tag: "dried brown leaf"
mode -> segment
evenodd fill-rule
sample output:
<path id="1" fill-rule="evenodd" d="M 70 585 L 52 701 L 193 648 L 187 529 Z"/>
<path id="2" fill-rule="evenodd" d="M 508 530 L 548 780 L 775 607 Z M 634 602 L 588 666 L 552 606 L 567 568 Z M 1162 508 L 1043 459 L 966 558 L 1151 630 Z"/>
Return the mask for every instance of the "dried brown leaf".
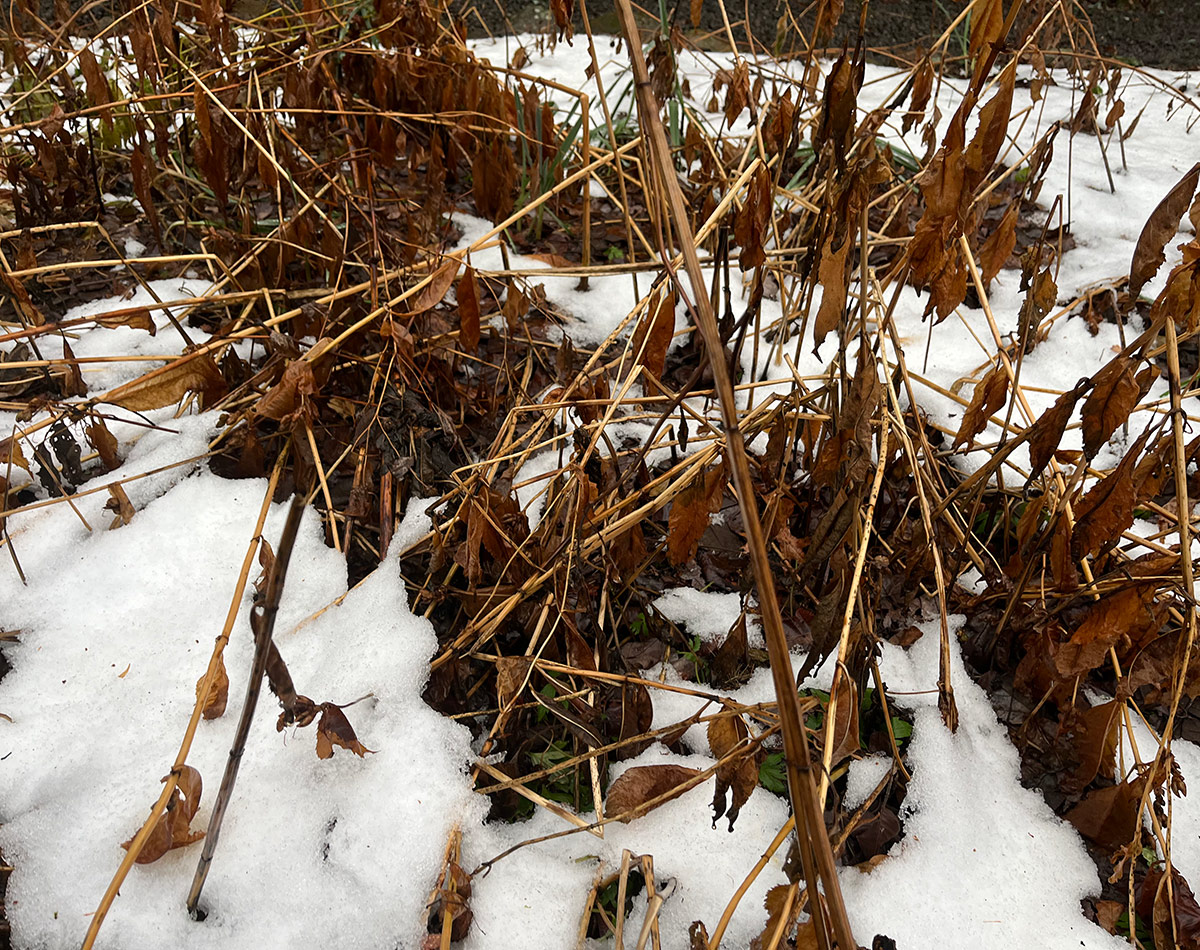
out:
<path id="1" fill-rule="evenodd" d="M 635 766 L 622 773 L 609 787 L 605 802 L 605 813 L 627 823 L 688 791 L 686 784 L 701 774 L 700 770 L 673 764 L 661 764 L 646 766 Z M 665 796 L 662 801 L 648 804 L 661 796 Z"/>
<path id="2" fill-rule="evenodd" d="M 367 748 L 359 741 L 353 728 L 341 708 L 332 703 L 327 702 L 320 704 L 321 716 L 317 726 L 316 748 L 318 757 L 324 759 L 332 757 L 334 746 L 339 746 L 361 757 L 374 751 Z"/>
<path id="3" fill-rule="evenodd" d="M 969 451 L 973 446 L 975 437 L 987 427 L 990 417 L 999 411 L 1006 403 L 1008 392 L 1008 376 L 1004 366 L 998 362 L 975 387 L 970 404 L 965 412 L 952 448 L 956 448 L 961 444 L 965 444 Z"/>
<path id="4" fill-rule="evenodd" d="M 104 401 L 134 411 L 147 411 L 178 403 L 188 391 L 211 394 L 224 389 L 224 380 L 218 367 L 208 355 L 200 353 L 188 354 L 160 369 L 155 370 L 137 379 L 113 389 L 104 397 Z"/>
<path id="5" fill-rule="evenodd" d="M 1125 423 L 1138 401 L 1141 391 L 1135 376 L 1136 364 L 1132 357 L 1117 357 L 1109 363 L 1095 375 L 1093 388 L 1082 407 L 1083 444 L 1086 457 L 1091 460 L 1119 426 Z"/>
<path id="6" fill-rule="evenodd" d="M 196 683 L 196 691 L 197 699 L 204 702 L 202 713 L 204 719 L 209 720 L 220 718 L 226 709 L 230 682 L 223 658 L 219 655 L 216 660 L 216 666 L 215 673 L 206 696 L 202 696 L 202 691 L 207 673 L 201 676 Z"/>
<path id="7" fill-rule="evenodd" d="M 644 366 L 654 379 L 661 380 L 665 370 L 667 351 L 674 335 L 676 302 L 674 292 L 669 289 L 669 285 L 663 284 L 655 295 L 639 321 L 633 336 L 632 345 L 637 364 Z"/>
<path id="8" fill-rule="evenodd" d="M 696 475 L 688 485 L 675 497 L 668 519 L 668 556 L 671 563 L 676 566 L 686 563 L 695 555 L 700 541 L 709 524 L 709 516 L 720 509 L 726 480 L 724 465 L 718 465 Z"/>
<path id="9" fill-rule="evenodd" d="M 459 269 L 461 262 L 458 258 L 449 258 L 433 272 L 427 284 L 411 298 L 407 302 L 410 314 L 414 315 L 422 313 L 431 309 L 442 301 L 452 285 Z"/>
<path id="10" fill-rule="evenodd" d="M 457 297 L 460 319 L 459 343 L 467 353 L 473 353 L 479 345 L 481 332 L 481 315 L 478 290 L 474 269 L 468 266 L 457 286 Z"/>
<path id="11" fill-rule="evenodd" d="M 1200 179 L 1200 163 L 1197 163 L 1181 178 L 1156 207 L 1145 224 L 1135 247 L 1130 269 L 1129 292 L 1131 298 L 1136 298 L 1142 288 L 1154 275 L 1165 260 L 1164 247 L 1177 233 L 1180 220 L 1188 210 Z"/>

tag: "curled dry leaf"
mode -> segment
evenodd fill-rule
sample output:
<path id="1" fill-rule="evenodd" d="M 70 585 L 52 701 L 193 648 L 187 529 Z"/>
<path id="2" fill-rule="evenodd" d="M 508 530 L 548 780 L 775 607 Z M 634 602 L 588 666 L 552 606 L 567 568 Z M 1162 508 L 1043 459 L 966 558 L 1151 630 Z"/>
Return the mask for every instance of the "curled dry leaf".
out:
<path id="1" fill-rule="evenodd" d="M 1161 622 L 1158 612 L 1152 609 L 1155 593 L 1154 584 L 1125 588 L 1104 597 L 1091 607 L 1068 641 L 1060 646 L 1054 658 L 1056 669 L 1063 679 L 1083 674 L 1101 665 L 1107 657 L 1109 650 L 1118 645 L 1126 636 L 1137 636 L 1139 640 L 1145 639 L 1149 631 L 1156 631 Z"/>
<path id="2" fill-rule="evenodd" d="M 952 447 L 956 448 L 961 444 L 965 444 L 969 451 L 973 446 L 975 437 L 987 427 L 989 418 L 1004 406 L 1008 393 L 1008 377 L 1003 365 L 998 362 L 976 386 Z"/>
<path id="3" fill-rule="evenodd" d="M 430 908 L 428 930 L 432 934 L 440 934 L 444 926 L 444 916 L 449 913 L 451 921 L 450 937 L 452 942 L 460 941 L 466 938 L 473 920 L 473 913 L 468 902 L 472 893 L 471 877 L 457 862 L 449 861 L 442 875 L 437 894 Z"/>
<path id="4" fill-rule="evenodd" d="M 194 767 L 185 765 L 181 768 L 178 780 L 164 812 L 159 818 L 135 860 L 139 864 L 152 863 L 171 850 L 196 842 L 204 837 L 204 831 L 190 831 L 190 823 L 198 809 L 202 793 L 202 780 L 199 772 Z M 121 844 L 125 850 L 129 850 L 134 838 Z"/>
<path id="5" fill-rule="evenodd" d="M 725 815 L 728 819 L 728 830 L 732 832 L 741 807 L 745 804 L 757 785 L 759 769 L 757 759 L 747 748 L 742 753 L 718 766 L 716 777 L 716 787 L 712 803 L 714 828 L 718 819 Z M 715 758 L 724 759 L 745 743 L 749 736 L 747 728 L 740 715 L 730 714 L 711 720 L 707 731 L 710 748 Z M 727 794 L 732 790 L 732 798 L 727 807 Z"/>
<path id="6" fill-rule="evenodd" d="M 197 700 L 204 703 L 202 711 L 203 718 L 207 720 L 216 719 L 223 715 L 227 705 L 229 688 L 229 678 L 222 656 L 217 656 L 215 671 L 206 696 L 202 695 L 205 680 L 207 673 L 201 676 L 196 684 L 196 690 Z"/>
<path id="7" fill-rule="evenodd" d="M 348 719 L 340 707 L 332 703 L 326 702 L 320 704 L 321 716 L 317 726 L 316 750 L 319 758 L 327 759 L 333 756 L 333 746 L 339 746 L 352 752 L 361 757 L 374 752 L 362 745 Z"/>
<path id="8" fill-rule="evenodd" d="M 500 706 L 504 709 L 513 702 L 522 689 L 532 662 L 529 657 L 519 656 L 517 657 L 501 657 L 496 661 L 497 679 L 497 693 Z"/>
<path id="9" fill-rule="evenodd" d="M 681 795 L 692 787 L 687 784 L 701 774 L 700 770 L 672 764 L 636 766 L 625 771 L 610 785 L 605 801 L 605 813 L 627 823 L 646 814 L 660 805 Z"/>

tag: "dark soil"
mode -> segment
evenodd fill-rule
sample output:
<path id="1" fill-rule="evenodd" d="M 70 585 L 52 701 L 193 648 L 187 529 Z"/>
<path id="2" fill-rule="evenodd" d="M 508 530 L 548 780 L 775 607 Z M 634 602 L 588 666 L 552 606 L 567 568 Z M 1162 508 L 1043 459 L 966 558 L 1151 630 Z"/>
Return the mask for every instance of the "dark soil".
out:
<path id="1" fill-rule="evenodd" d="M 1200 68 L 1200 30 L 1188 26 L 1200 17 L 1200 0 L 1082 0 L 1082 5 L 1091 19 L 1100 53 L 1138 65 L 1174 69 Z M 958 0 L 870 0 L 866 16 L 866 40 L 879 60 L 897 56 L 907 59 L 939 37 L 962 8 Z M 486 30 L 493 33 L 537 31 L 546 27 L 549 16 L 548 0 L 464 0 L 459 9 L 467 13 L 472 32 L 479 36 Z M 737 41 L 745 42 L 747 18 L 756 43 L 772 49 L 785 0 L 744 0 L 741 9 L 735 0 L 728 0 L 726 5 Z M 617 33 L 616 19 L 607 3 L 592 3 L 587 10 L 594 32 Z M 860 3 L 848 0 L 832 44 L 838 46 L 857 29 L 861 8 Z M 705 0 L 700 31 L 722 31 L 721 13 L 715 0 Z M 668 12 L 682 27 L 690 27 L 689 4 L 683 0 L 665 0 Z M 811 15 L 800 20 L 807 30 L 811 25 Z M 642 0 L 642 4 L 653 11 L 656 4 Z"/>

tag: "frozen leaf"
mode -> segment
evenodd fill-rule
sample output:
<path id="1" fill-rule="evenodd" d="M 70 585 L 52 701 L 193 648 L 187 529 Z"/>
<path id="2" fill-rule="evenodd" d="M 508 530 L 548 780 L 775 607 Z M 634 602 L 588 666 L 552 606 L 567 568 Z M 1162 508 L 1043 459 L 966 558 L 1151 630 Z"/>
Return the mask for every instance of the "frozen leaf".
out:
<path id="1" fill-rule="evenodd" d="M 709 526 L 709 516 L 720 509 L 725 485 L 725 468 L 720 465 L 697 474 L 687 486 L 674 498 L 668 520 L 668 558 L 673 565 L 683 565 L 695 555 L 701 538 Z"/>
<path id="2" fill-rule="evenodd" d="M 668 285 L 664 284 L 653 297 L 635 330 L 631 344 L 637 364 L 644 366 L 654 379 L 661 380 L 664 374 L 667 352 L 674 333 L 676 300 L 674 292 L 668 289 Z"/>
<path id="3" fill-rule="evenodd" d="M 970 404 L 965 412 L 952 448 L 956 448 L 965 443 L 968 450 L 972 448 L 975 437 L 987 427 L 990 417 L 999 411 L 1005 404 L 1008 393 L 1008 376 L 1003 365 L 998 362 L 975 387 Z"/>
<path id="4" fill-rule="evenodd" d="M 1107 364 L 1094 378 L 1094 387 L 1082 406 L 1083 447 L 1086 457 L 1091 460 L 1119 426 L 1126 422 L 1138 401 L 1140 392 L 1135 373 L 1135 361 L 1130 357 L 1119 357 Z"/>
<path id="5" fill-rule="evenodd" d="M 1129 296 L 1136 299 L 1142 288 L 1154 275 L 1165 260 L 1164 249 L 1167 244 L 1177 233 L 1180 220 L 1188 210 L 1200 176 L 1200 163 L 1196 163 L 1176 184 L 1153 211 L 1142 230 L 1135 248 L 1131 264 L 1129 284 Z"/>
<path id="6" fill-rule="evenodd" d="M 202 715 L 204 719 L 209 720 L 216 719 L 223 715 L 227 705 L 229 688 L 229 678 L 222 656 L 217 656 L 215 672 L 206 696 L 201 695 L 207 673 L 199 678 L 196 685 L 197 701 L 203 701 Z"/>
<path id="7" fill-rule="evenodd" d="M 188 391 L 211 393 L 224 389 L 224 380 L 219 369 L 209 356 L 199 353 L 186 355 L 164 367 L 114 389 L 104 397 L 104 401 L 134 411 L 146 411 L 171 405 L 180 401 Z"/>
<path id="8" fill-rule="evenodd" d="M 753 792 L 758 783 L 759 771 L 757 756 L 750 754 L 748 749 L 741 749 L 739 754 L 718 766 L 714 796 L 712 803 L 714 828 L 718 819 L 725 815 L 728 819 L 728 830 L 732 832 L 741 808 Z M 748 731 L 740 715 L 732 714 L 711 720 L 708 727 L 708 741 L 713 754 L 717 759 L 723 759 L 743 746 L 748 738 Z M 727 807 L 727 795 L 730 791 L 732 795 Z"/>
<path id="9" fill-rule="evenodd" d="M 327 702 L 320 704 L 321 716 L 317 726 L 316 750 L 319 758 L 324 759 L 332 757 L 335 745 L 353 752 L 361 758 L 375 750 L 366 749 L 358 739 L 352 726 L 340 707 L 332 703 Z"/>
<path id="10" fill-rule="evenodd" d="M 605 813 L 627 823 L 687 791 L 686 784 L 701 774 L 700 770 L 672 764 L 636 766 L 625 771 L 610 785 L 605 801 Z M 648 804 L 661 796 L 666 796 L 654 805 Z"/>

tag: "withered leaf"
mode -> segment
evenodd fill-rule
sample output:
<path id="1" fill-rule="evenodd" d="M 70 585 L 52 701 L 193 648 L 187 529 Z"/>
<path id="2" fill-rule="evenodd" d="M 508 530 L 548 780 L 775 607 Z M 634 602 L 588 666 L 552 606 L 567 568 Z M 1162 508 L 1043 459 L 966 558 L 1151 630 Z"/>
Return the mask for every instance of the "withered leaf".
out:
<path id="1" fill-rule="evenodd" d="M 720 688 L 730 685 L 742 673 L 750 668 L 746 616 L 744 610 L 739 616 L 712 658 L 711 665 L 713 684 Z"/>
<path id="2" fill-rule="evenodd" d="M 109 493 L 111 497 L 105 506 L 106 510 L 113 511 L 116 516 L 110 526 L 110 530 L 130 523 L 136 512 L 122 485 L 118 483 L 107 486 Z"/>
<path id="3" fill-rule="evenodd" d="M 852 679 L 840 669 L 836 672 L 830 703 L 835 696 L 837 700 L 832 740 L 833 748 L 831 764 L 836 765 L 860 748 L 859 710 L 858 689 Z"/>
<path id="4" fill-rule="evenodd" d="M 198 809 L 202 793 L 202 780 L 200 774 L 194 767 L 185 765 L 181 769 L 177 782 L 166 807 L 136 858 L 138 864 L 152 863 L 172 849 L 185 846 L 203 838 L 204 831 L 190 831 L 190 823 Z M 128 851 L 134 838 L 122 843 L 121 847 Z"/>
<path id="5" fill-rule="evenodd" d="M 1060 779 L 1060 787 L 1065 791 L 1071 793 L 1082 791 L 1098 774 L 1110 779 L 1114 775 L 1118 717 L 1123 704 L 1115 700 L 1081 711 L 1075 709 L 1069 725 L 1070 743 L 1079 762 L 1075 769 Z"/>
<path id="6" fill-rule="evenodd" d="M 95 415 L 92 422 L 85 429 L 85 433 L 88 440 L 96 450 L 106 471 L 111 471 L 119 467 L 122 461 L 118 453 L 118 440 L 112 434 L 101 417 Z M 5 461 L 4 455 L 0 453 L 0 462 Z M 0 452 L 5 447 L 0 442 Z"/>
<path id="7" fill-rule="evenodd" d="M 709 516 L 720 509 L 725 483 L 725 470 L 723 465 L 718 465 L 696 475 L 688 485 L 675 497 L 668 519 L 668 556 L 671 563 L 677 566 L 687 562 L 696 554 L 700 540 L 709 524 Z"/>
<path id="8" fill-rule="evenodd" d="M 1149 608 L 1154 596 L 1153 584 L 1139 587 L 1129 587 L 1103 597 L 1090 608 L 1068 641 L 1060 646 L 1054 658 L 1055 666 L 1060 676 L 1068 678 L 1080 675 L 1098 667 L 1104 662 L 1110 649 L 1114 647 L 1138 625 L 1142 628 L 1154 623 L 1154 612 Z"/>
<path id="9" fill-rule="evenodd" d="M 1016 228 L 1019 216 L 1019 202 L 1013 201 L 1009 205 L 1000 222 L 984 242 L 979 252 L 979 266 L 985 289 L 991 282 L 1004 266 L 1016 245 Z"/>
<path id="10" fill-rule="evenodd" d="M 718 819 L 725 815 L 728 819 L 728 830 L 732 832 L 741 807 L 745 804 L 757 785 L 759 771 L 757 757 L 744 751 L 717 767 L 714 797 L 712 803 L 714 828 Z M 711 720 L 707 729 L 709 745 L 715 758 L 723 759 L 744 744 L 748 737 L 748 730 L 739 714 L 730 714 Z M 727 795 L 731 790 L 733 795 L 727 806 Z"/>
<path id="11" fill-rule="evenodd" d="M 1172 866 L 1170 888 L 1165 885 L 1163 868 L 1150 869 L 1138 888 L 1136 910 L 1139 918 L 1151 920 L 1156 947 L 1174 947 L 1178 950 L 1198 950 L 1200 946 L 1200 907 L 1187 881 L 1177 869 Z"/>
<path id="12" fill-rule="evenodd" d="M 89 98 L 93 105 L 100 107 L 100 114 L 103 122 L 108 129 L 113 128 L 112 109 L 107 107 L 112 101 L 109 86 L 106 78 L 89 46 L 85 46 L 78 55 L 78 63 L 86 84 Z"/>
<path id="13" fill-rule="evenodd" d="M 735 239 L 742 249 L 738 264 L 743 272 L 763 264 L 765 260 L 765 244 L 768 234 L 768 226 L 773 206 L 773 181 L 770 173 L 765 165 L 760 165 L 752 178 L 747 191 L 745 203 L 736 216 L 734 229 Z M 734 85 L 730 86 L 730 102 L 734 97 Z"/>
<path id="14" fill-rule="evenodd" d="M 987 55 L 991 46 L 1002 38 L 1004 21 L 1003 0 L 981 0 L 972 7 L 973 14 L 970 25 L 968 55 L 973 60 Z"/>
<path id="15" fill-rule="evenodd" d="M 457 286 L 457 299 L 460 317 L 460 330 L 459 341 L 464 350 L 469 353 L 475 352 L 479 344 L 481 332 L 481 316 L 477 282 L 474 269 L 468 266 Z"/>
<path id="16" fill-rule="evenodd" d="M 1200 176 L 1200 163 L 1197 163 L 1181 178 L 1156 207 L 1145 224 L 1135 247 L 1130 269 L 1129 292 L 1131 298 L 1136 298 L 1147 281 L 1151 279 L 1165 260 L 1164 247 L 1177 233 L 1180 220 L 1188 210 Z"/>
<path id="17" fill-rule="evenodd" d="M 1057 449 L 1074 410 L 1082 390 L 1077 387 L 1062 394 L 1034 423 L 1033 432 L 1029 439 L 1030 469 L 1030 483 L 1041 474 Z"/>
<path id="18" fill-rule="evenodd" d="M 654 808 L 681 795 L 690 788 L 685 784 L 702 774 L 700 770 L 673 764 L 660 764 L 647 766 L 635 766 L 622 773 L 609 787 L 605 802 L 605 813 L 627 823 L 646 814 Z M 666 796 L 654 805 L 648 804 L 661 796 Z"/>
<path id="19" fill-rule="evenodd" d="M 1118 357 L 1109 363 L 1095 375 L 1093 388 L 1082 407 L 1083 444 L 1086 457 L 1091 460 L 1122 423 L 1127 421 L 1139 398 L 1140 392 L 1135 373 L 1136 365 L 1132 357 Z"/>
<path id="20" fill-rule="evenodd" d="M 316 752 L 319 758 L 324 759 L 332 757 L 335 745 L 353 752 L 361 758 L 374 751 L 366 748 L 358 739 L 352 726 L 340 707 L 330 702 L 320 703 L 321 715 L 317 725 Z"/>
<path id="21" fill-rule="evenodd" d="M 973 447 L 975 437 L 987 427 L 989 418 L 1000 410 L 1005 404 L 1008 393 L 1008 376 L 1002 363 L 998 362 L 975 387 L 970 404 L 965 412 L 952 448 L 956 448 L 965 443 L 968 450 Z"/>
<path id="22" fill-rule="evenodd" d="M 822 249 L 818 270 L 818 277 L 822 287 L 822 295 L 814 326 L 814 348 L 819 348 L 828 333 L 835 331 L 841 320 L 845 305 L 847 290 L 847 260 L 853 243 L 845 229 L 841 229 L 840 240 L 836 229 L 831 228 Z"/>
<path id="23" fill-rule="evenodd" d="M 218 367 L 207 354 L 193 353 L 184 356 L 161 368 L 148 373 L 137 379 L 117 387 L 104 396 L 104 401 L 134 411 L 147 411 L 178 403 L 188 391 L 211 393 L 224 389 L 224 380 Z"/>
<path id="24" fill-rule="evenodd" d="M 162 236 L 160 223 L 152 193 L 152 186 L 157 170 L 145 142 L 139 142 L 132 152 L 131 159 L 131 175 L 134 192 L 146 215 L 156 242 L 162 246 Z"/>
<path id="25" fill-rule="evenodd" d="M 668 348 L 674 335 L 676 302 L 674 292 L 669 289 L 669 285 L 663 284 L 655 294 L 638 323 L 631 344 L 637 365 L 642 365 L 657 380 L 661 380 L 664 373 Z"/>
<path id="26" fill-rule="evenodd" d="M 1118 540 L 1123 532 L 1132 527 L 1137 494 L 1134 478 L 1137 460 L 1149 433 L 1147 429 L 1131 446 L 1116 469 L 1092 486 L 1075 507 L 1074 551 L 1077 555 L 1095 554 L 1105 546 Z"/>
<path id="27" fill-rule="evenodd" d="M 496 661 L 497 679 L 497 692 L 500 708 L 507 708 L 517 696 L 523 687 L 532 661 L 529 657 L 523 656 L 501 657 Z"/>
<path id="28" fill-rule="evenodd" d="M 318 391 L 311 362 L 301 358 L 289 362 L 285 368 L 280 381 L 273 386 L 259 399 L 254 408 L 255 413 L 261 417 L 278 421 L 296 411 L 304 398 L 313 395 Z"/>
<path id="29" fill-rule="evenodd" d="M 431 274 L 428 283 L 411 298 L 407 302 L 410 313 L 414 315 L 422 313 L 431 309 L 442 301 L 453 283 L 461 263 L 459 258 L 449 258 Z"/>
<path id="30" fill-rule="evenodd" d="M 230 682 L 224 662 L 223 656 L 217 656 L 215 671 L 206 696 L 202 695 L 205 680 L 207 672 L 200 677 L 196 684 L 197 701 L 203 701 L 202 717 L 207 721 L 221 717 L 226 709 Z"/>
<path id="31" fill-rule="evenodd" d="M 146 331 L 152 336 L 156 335 L 157 329 L 149 310 L 144 307 L 124 309 L 98 315 L 93 318 L 96 324 L 108 328 L 114 328 L 122 326 Z"/>
<path id="32" fill-rule="evenodd" d="M 1082 835 L 1110 851 L 1114 851 L 1126 845 L 1132 840 L 1136 827 L 1139 805 L 1147 780 L 1145 776 L 1139 776 L 1130 781 L 1092 791 L 1077 805 L 1066 814 L 1066 819 L 1074 825 Z"/>

